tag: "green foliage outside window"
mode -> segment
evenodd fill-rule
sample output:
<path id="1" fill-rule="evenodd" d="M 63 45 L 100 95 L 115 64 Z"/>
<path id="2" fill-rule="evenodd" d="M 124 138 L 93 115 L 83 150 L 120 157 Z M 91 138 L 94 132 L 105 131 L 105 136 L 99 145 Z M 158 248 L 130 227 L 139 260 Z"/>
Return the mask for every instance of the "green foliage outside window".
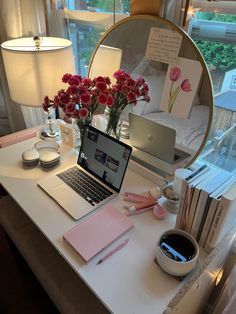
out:
<path id="1" fill-rule="evenodd" d="M 197 18 L 200 20 L 209 20 L 214 21 L 227 22 L 236 23 L 236 15 L 224 14 L 220 13 L 208 12 L 198 12 L 197 14 Z"/>
<path id="2" fill-rule="evenodd" d="M 196 40 L 195 42 L 202 53 L 209 67 L 214 69 L 215 68 L 220 71 L 225 72 L 230 70 L 236 68 L 236 45 L 226 44 L 219 42 Z M 197 15 L 198 20 L 207 20 L 212 21 L 223 22 L 236 23 L 236 15 L 223 14 L 219 13 L 207 12 L 198 12 Z"/>
<path id="3" fill-rule="evenodd" d="M 206 62 L 210 68 L 216 68 L 220 70 L 225 72 L 230 70 L 236 68 L 236 46 L 234 45 L 219 43 L 221 42 L 203 41 L 198 40 L 196 41 L 195 41 L 198 47 L 202 53 L 204 57 Z"/>
<path id="4" fill-rule="evenodd" d="M 106 12 L 113 12 L 115 7 L 115 12 L 118 13 L 122 13 L 129 12 L 130 10 L 130 0 L 89 0 L 87 3 L 88 6 L 94 8 L 99 9 L 99 11 Z"/>

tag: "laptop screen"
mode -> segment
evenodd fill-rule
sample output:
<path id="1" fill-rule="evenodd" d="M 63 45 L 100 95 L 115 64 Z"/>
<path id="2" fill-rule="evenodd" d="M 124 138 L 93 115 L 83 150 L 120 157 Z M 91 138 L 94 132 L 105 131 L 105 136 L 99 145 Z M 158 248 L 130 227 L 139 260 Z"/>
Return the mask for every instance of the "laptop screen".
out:
<path id="1" fill-rule="evenodd" d="M 99 179 L 108 186 L 115 190 L 117 192 L 119 192 L 121 187 L 128 163 L 131 154 L 132 148 L 124 143 L 117 140 L 111 137 L 97 129 L 90 126 L 87 126 L 85 130 L 83 138 L 77 163 L 84 169 Z"/>

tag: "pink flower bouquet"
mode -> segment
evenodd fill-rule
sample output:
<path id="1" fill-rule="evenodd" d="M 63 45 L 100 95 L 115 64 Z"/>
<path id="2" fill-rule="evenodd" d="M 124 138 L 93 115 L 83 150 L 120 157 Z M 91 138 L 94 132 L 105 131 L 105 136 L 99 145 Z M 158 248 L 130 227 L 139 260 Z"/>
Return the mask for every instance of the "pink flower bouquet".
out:
<path id="1" fill-rule="evenodd" d="M 65 74 L 62 78 L 62 82 L 63 82 L 69 85 L 66 89 L 62 89 L 58 91 L 53 100 L 46 96 L 44 97 L 43 108 L 47 112 L 50 107 L 57 108 L 61 108 L 67 118 L 72 118 L 76 119 L 77 125 L 83 134 L 83 129 L 86 124 L 91 122 L 94 113 L 99 105 L 100 105 L 110 108 L 110 115 L 120 113 L 129 104 L 136 105 L 138 100 L 144 100 L 148 102 L 150 101 L 148 94 L 148 87 L 143 78 L 139 78 L 135 80 L 131 78 L 131 76 L 122 70 L 118 70 L 113 74 L 116 81 L 113 86 L 109 77 L 102 77 L 100 76 L 92 80 L 89 78 L 83 78 L 79 75 Z M 112 123 L 108 121 L 107 131 L 108 135 L 116 127 L 115 122 Z"/>

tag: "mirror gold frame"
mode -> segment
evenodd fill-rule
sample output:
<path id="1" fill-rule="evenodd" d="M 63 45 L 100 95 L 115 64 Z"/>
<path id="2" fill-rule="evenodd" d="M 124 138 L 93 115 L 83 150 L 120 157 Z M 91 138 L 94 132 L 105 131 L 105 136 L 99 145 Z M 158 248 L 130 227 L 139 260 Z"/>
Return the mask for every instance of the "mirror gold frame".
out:
<path id="1" fill-rule="evenodd" d="M 206 142 L 209 133 L 212 120 L 213 110 L 213 96 L 211 78 L 206 64 L 199 50 L 196 45 L 186 32 L 168 20 L 158 17 L 150 15 L 136 15 L 124 19 L 113 25 L 103 36 L 97 45 L 92 56 L 89 66 L 88 73 L 90 77 L 92 67 L 96 66 L 95 62 L 97 53 L 100 45 L 104 45 L 122 49 L 124 45 L 132 45 L 132 49 L 136 44 L 136 47 L 144 43 L 143 51 L 145 51 L 147 45 L 148 37 L 151 27 L 161 28 L 175 31 L 182 36 L 182 40 L 178 56 L 184 57 L 188 59 L 196 60 L 200 62 L 202 68 L 201 77 L 196 91 L 199 97 L 199 105 L 202 105 L 201 98 L 204 98 L 204 105 L 207 106 L 208 114 L 207 125 L 204 126 L 204 130 L 205 134 L 202 134 L 202 138 L 198 148 L 192 153 L 190 157 L 177 164 L 174 164 L 172 168 L 169 172 L 169 174 L 173 174 L 175 169 L 179 167 L 187 167 L 193 163 L 199 155 Z M 130 33 L 128 31 L 136 24 L 137 25 L 136 30 L 138 35 L 140 33 L 139 42 L 132 42 Z M 168 65 L 158 61 L 154 61 L 163 67 L 167 67 Z M 140 31 L 143 28 L 145 28 L 146 36 L 142 36 Z M 121 61 L 121 68 L 130 74 L 130 70 L 123 67 Z M 142 56 L 145 57 L 145 52 L 143 52 Z M 102 73 L 99 75 L 107 75 Z M 190 53 L 191 57 L 188 57 Z"/>

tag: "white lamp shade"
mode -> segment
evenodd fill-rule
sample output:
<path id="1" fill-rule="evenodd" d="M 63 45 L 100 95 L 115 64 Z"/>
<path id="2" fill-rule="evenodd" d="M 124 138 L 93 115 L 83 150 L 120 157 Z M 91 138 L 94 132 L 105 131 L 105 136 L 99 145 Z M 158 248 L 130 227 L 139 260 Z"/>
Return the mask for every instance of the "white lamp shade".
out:
<path id="1" fill-rule="evenodd" d="M 60 88 L 65 88 L 65 84 L 60 80 L 65 73 L 70 73 L 75 74 L 75 65 L 71 41 L 62 38 L 46 37 L 40 37 L 41 41 L 41 45 L 39 49 L 36 49 L 33 37 L 29 38 L 24 38 L 16 39 L 5 42 L 1 45 L 4 64 L 11 97 L 16 103 L 27 106 L 42 106 L 43 100 L 45 95 L 52 99 Z"/>
<path id="2" fill-rule="evenodd" d="M 122 56 L 122 51 L 121 49 L 103 45 L 100 45 L 96 52 L 92 61 L 91 67 L 90 69 L 89 76 L 92 80 L 93 79 L 99 76 L 108 76 L 111 80 L 113 84 L 115 81 L 113 77 L 114 72 L 120 69 L 121 60 Z"/>

